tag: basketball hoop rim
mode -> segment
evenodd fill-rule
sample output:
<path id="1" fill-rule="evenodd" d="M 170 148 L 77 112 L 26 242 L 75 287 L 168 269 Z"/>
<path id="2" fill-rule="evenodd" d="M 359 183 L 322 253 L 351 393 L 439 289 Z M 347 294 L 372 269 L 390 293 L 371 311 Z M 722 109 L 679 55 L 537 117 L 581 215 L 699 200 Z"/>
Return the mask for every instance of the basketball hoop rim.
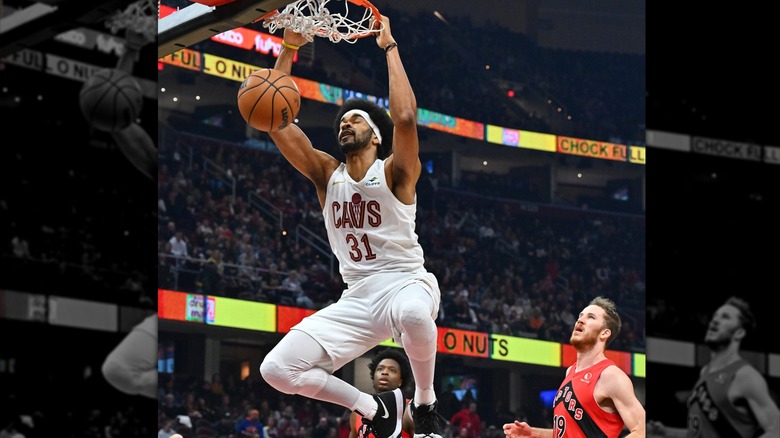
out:
<path id="1" fill-rule="evenodd" d="M 369 0 L 346 0 L 349 2 L 359 6 L 362 6 L 372 11 L 372 15 L 374 16 L 376 21 L 381 23 L 382 16 L 380 12 L 377 7 L 372 4 Z"/>
<path id="2" fill-rule="evenodd" d="M 378 8 L 368 0 L 341 0 L 346 3 L 350 3 L 354 5 L 362 7 L 370 11 L 375 23 L 379 23 L 381 27 L 382 16 Z M 295 5 L 304 4 L 308 0 L 295 0 L 287 5 L 271 11 L 270 11 L 253 22 L 266 22 L 271 21 L 278 16 L 283 14 L 291 5 Z M 354 40 L 372 35 L 377 29 L 367 29 L 365 31 L 348 35 L 342 35 L 342 38 L 348 40 Z M 332 0 L 316 0 L 322 3 L 326 3 Z M 324 37 L 328 37 L 324 34 L 320 33 L 316 33 L 317 36 Z"/>

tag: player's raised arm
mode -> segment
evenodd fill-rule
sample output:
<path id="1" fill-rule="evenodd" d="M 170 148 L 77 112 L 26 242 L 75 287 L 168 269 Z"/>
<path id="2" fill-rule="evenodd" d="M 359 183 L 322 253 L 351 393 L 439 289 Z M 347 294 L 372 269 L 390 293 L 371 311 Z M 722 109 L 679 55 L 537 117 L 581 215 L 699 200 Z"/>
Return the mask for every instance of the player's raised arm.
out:
<path id="1" fill-rule="evenodd" d="M 421 164 L 419 158 L 419 142 L 417 128 L 417 105 L 415 96 L 399 54 L 399 48 L 391 32 L 389 17 L 383 16 L 381 29 L 377 37 L 377 45 L 384 50 L 388 65 L 389 87 L 389 99 L 390 115 L 393 121 L 394 127 L 392 150 L 392 156 L 388 159 L 388 163 L 391 167 L 391 175 L 394 193 L 399 200 L 406 204 L 413 204 L 416 184 L 421 172 Z"/>
<path id="2" fill-rule="evenodd" d="M 333 171 L 338 165 L 338 160 L 326 153 L 314 148 L 310 140 L 298 126 L 294 123 L 281 130 L 269 133 L 269 135 L 287 161 L 300 172 L 314 183 L 317 191 L 320 204 L 323 205 L 327 181 Z M 290 75 L 294 56 L 298 49 L 308 42 L 302 35 L 286 28 L 284 34 L 284 42 L 276 62 L 274 68 Z"/>

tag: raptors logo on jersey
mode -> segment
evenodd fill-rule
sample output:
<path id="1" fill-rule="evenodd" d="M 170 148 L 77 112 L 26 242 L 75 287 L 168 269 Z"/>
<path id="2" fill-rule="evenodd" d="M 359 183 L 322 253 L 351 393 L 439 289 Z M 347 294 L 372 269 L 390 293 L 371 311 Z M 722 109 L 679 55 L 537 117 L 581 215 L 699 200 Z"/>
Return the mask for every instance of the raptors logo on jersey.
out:
<path id="1" fill-rule="evenodd" d="M 585 438 L 601 437 L 608 438 L 617 438 L 624 428 L 624 424 L 618 413 L 610 413 L 601 408 L 596 401 L 593 395 L 594 388 L 603 370 L 615 362 L 605 359 L 598 363 L 576 373 L 573 366 L 567 369 L 567 375 L 560 387 L 553 402 L 554 425 L 554 437 Z"/>

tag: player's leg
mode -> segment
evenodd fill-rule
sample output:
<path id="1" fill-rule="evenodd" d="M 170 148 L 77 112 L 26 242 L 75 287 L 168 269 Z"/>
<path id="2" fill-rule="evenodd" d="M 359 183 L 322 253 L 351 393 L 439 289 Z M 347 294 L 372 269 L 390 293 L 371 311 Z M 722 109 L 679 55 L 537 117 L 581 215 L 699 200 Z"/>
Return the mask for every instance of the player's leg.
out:
<path id="1" fill-rule="evenodd" d="M 323 347 L 307 333 L 293 329 L 266 355 L 260 367 L 261 375 L 272 387 L 286 394 L 296 394 L 343 406 L 351 410 L 360 412 L 366 420 L 371 420 L 377 438 L 395 438 L 400 434 L 403 409 L 403 396 L 400 389 L 376 395 L 367 394 L 333 375 L 333 362 Z"/>
<path id="2" fill-rule="evenodd" d="M 106 357 L 101 367 L 101 372 L 106 381 L 119 391 L 132 395 L 141 395 L 151 398 L 157 398 L 158 383 L 157 366 L 157 316 L 153 315 L 146 318 L 138 326 L 134 327 Z"/>
<path id="3" fill-rule="evenodd" d="M 401 330 L 400 342 L 407 354 L 415 381 L 415 391 L 411 409 L 415 425 L 415 437 L 428 437 L 441 438 L 444 420 L 436 411 L 438 405 L 433 384 L 434 380 L 438 333 L 435 321 L 438 310 L 439 302 L 435 299 L 439 290 L 433 291 L 429 284 L 415 282 L 407 285 L 400 290 L 393 300 L 392 313 L 395 323 Z"/>
<path id="4" fill-rule="evenodd" d="M 309 335 L 299 330 L 291 330 L 265 357 L 260 367 L 261 375 L 272 386 L 285 394 L 297 394 L 326 401 L 337 404 L 353 409 L 359 395 L 359 390 L 337 378 L 332 376 L 333 368 L 333 363 L 326 351 L 318 342 Z"/>

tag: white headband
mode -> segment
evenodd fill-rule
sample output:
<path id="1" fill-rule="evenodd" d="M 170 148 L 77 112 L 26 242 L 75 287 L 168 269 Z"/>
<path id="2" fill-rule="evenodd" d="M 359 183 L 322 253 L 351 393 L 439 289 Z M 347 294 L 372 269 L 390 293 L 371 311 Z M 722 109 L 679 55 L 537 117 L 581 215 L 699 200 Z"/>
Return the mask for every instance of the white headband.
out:
<path id="1" fill-rule="evenodd" d="M 367 112 L 359 109 L 353 109 L 346 112 L 342 117 L 342 119 L 346 118 L 355 114 L 359 115 L 364 118 L 371 128 L 378 139 L 380 144 L 382 143 L 382 137 L 379 129 L 373 121 Z"/>

